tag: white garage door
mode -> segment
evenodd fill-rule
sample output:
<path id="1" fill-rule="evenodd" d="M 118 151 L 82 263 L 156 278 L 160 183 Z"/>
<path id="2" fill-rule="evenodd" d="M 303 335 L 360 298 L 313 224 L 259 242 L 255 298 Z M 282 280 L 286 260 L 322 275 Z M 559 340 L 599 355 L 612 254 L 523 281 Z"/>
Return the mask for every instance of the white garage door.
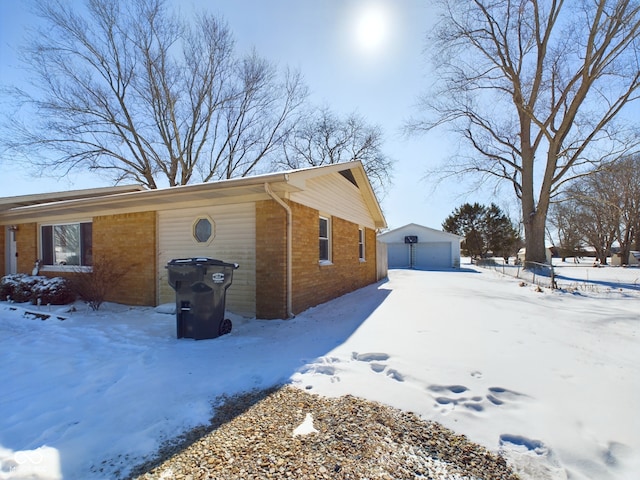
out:
<path id="1" fill-rule="evenodd" d="M 448 242 L 430 242 L 426 243 L 419 243 L 415 245 L 415 268 L 422 269 L 447 269 L 452 268 L 451 249 L 451 244 Z"/>
<path id="2" fill-rule="evenodd" d="M 409 245 L 402 243 L 389 243 L 388 246 L 388 268 L 410 268 L 410 252 Z"/>
<path id="3" fill-rule="evenodd" d="M 414 244 L 414 257 L 412 266 L 410 252 L 410 245 L 402 243 L 392 243 L 388 244 L 388 268 L 407 268 L 411 267 L 419 269 L 445 269 L 452 268 L 451 245 L 449 242 L 427 242 Z"/>

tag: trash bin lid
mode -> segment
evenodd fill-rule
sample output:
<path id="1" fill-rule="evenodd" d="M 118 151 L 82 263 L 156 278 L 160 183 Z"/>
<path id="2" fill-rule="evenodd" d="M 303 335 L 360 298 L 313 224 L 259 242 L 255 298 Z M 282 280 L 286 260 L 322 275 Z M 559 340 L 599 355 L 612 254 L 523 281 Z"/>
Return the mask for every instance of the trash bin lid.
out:
<path id="1" fill-rule="evenodd" d="M 228 263 L 220 260 L 207 257 L 192 257 L 190 258 L 183 258 L 173 259 L 167 263 L 170 266 L 215 266 L 232 267 L 236 269 L 240 266 L 235 263 Z"/>

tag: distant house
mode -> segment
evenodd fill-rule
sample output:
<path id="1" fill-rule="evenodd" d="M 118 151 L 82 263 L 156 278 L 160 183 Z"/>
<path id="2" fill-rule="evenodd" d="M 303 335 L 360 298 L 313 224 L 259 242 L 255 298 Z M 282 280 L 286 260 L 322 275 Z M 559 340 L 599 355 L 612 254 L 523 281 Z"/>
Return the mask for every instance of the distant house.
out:
<path id="1" fill-rule="evenodd" d="M 526 253 L 526 248 L 523 247 L 517 252 L 516 261 L 520 264 L 524 265 Z M 546 263 L 551 264 L 553 255 L 552 251 L 554 247 L 550 246 L 546 246 L 545 251 Z"/>
<path id="2" fill-rule="evenodd" d="M 629 261 L 628 265 L 640 265 L 640 251 L 629 251 Z M 611 265 L 618 266 L 622 266 L 622 258 L 620 253 L 614 253 L 611 258 Z"/>
<path id="3" fill-rule="evenodd" d="M 457 235 L 412 223 L 402 227 L 379 234 L 377 239 L 387 246 L 388 268 L 411 268 L 427 270 L 455 268 L 460 266 L 460 243 L 463 238 Z"/>
<path id="4" fill-rule="evenodd" d="M 135 305 L 155 305 L 174 301 L 175 293 L 168 284 L 166 265 L 173 258 L 209 257 L 240 264 L 235 272 L 232 286 L 227 292 L 227 308 L 238 314 L 263 318 L 284 318 L 378 280 L 376 232 L 387 225 L 361 162 L 356 161 L 277 173 L 147 191 L 139 187 L 120 187 L 5 198 L 0 198 L 0 243 L 0 273 L 31 272 L 37 259 L 40 263 L 40 275 L 61 276 L 80 269 L 91 271 L 94 259 L 105 258 L 130 271 L 114 289 L 109 301 Z"/>

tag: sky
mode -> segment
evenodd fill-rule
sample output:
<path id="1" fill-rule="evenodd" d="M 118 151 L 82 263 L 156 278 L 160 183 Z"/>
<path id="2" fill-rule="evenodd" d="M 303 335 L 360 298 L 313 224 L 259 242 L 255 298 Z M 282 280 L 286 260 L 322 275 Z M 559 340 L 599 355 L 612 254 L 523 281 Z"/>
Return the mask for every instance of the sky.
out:
<path id="1" fill-rule="evenodd" d="M 395 161 L 391 189 L 380 201 L 389 227 L 394 229 L 412 222 L 439 229 L 444 219 L 465 202 L 496 203 L 517 222 L 521 214 L 509 187 L 503 190 L 503 198 L 490 191 L 473 191 L 468 184 L 457 179 L 436 184 L 426 173 L 456 155 L 459 139 L 440 131 L 408 137 L 403 128 L 409 118 L 419 115 L 418 100 L 435 78 L 429 64 L 429 46 L 425 39 L 438 17 L 432 1 L 414 0 L 168 0 L 187 14 L 194 9 L 209 11 L 225 19 L 234 35 L 238 54 L 255 48 L 260 55 L 281 66 L 299 69 L 311 93 L 311 101 L 317 105 L 325 105 L 342 116 L 356 111 L 371 125 L 379 125 L 384 131 L 384 153 Z M 108 181 L 94 175 L 72 173 L 64 178 L 40 178 L 0 153 L 0 165 L 3 170 L 0 180 L 0 197 L 103 186 L 109 186 Z M 19 71 L 15 51 L 36 19 L 29 11 L 29 1 L 0 0 L 0 82 L 20 83 L 24 74 Z"/>
<path id="2" fill-rule="evenodd" d="M 498 199 L 472 191 L 460 183 L 446 182 L 434 189 L 434 184 L 426 175 L 426 171 L 442 163 L 456 148 L 457 140 L 437 133 L 408 137 L 402 132 L 406 121 L 417 114 L 417 100 L 433 79 L 425 52 L 425 36 L 437 18 L 431 2 L 416 0 L 171 0 L 184 12 L 204 9 L 225 18 L 235 37 L 238 53 L 255 48 L 259 54 L 283 67 L 288 66 L 300 70 L 310 90 L 312 103 L 329 106 L 333 111 L 344 115 L 356 111 L 370 124 L 381 126 L 384 132 L 384 152 L 395 161 L 392 189 L 380 200 L 389 228 L 397 228 L 410 222 L 440 229 L 444 219 L 464 202 L 489 203 Z M 38 177 L 5 156 L 0 156 L 0 165 L 3 170 L 0 182 L 0 197 L 104 186 L 109 186 L 108 181 L 89 174 L 72 174 L 65 178 Z M 29 10 L 29 2 L 0 0 L 0 82 L 19 83 L 22 75 L 14 52 L 23 39 L 24 32 L 35 20 Z M 519 211 L 505 202 L 496 202 L 517 220 Z"/>

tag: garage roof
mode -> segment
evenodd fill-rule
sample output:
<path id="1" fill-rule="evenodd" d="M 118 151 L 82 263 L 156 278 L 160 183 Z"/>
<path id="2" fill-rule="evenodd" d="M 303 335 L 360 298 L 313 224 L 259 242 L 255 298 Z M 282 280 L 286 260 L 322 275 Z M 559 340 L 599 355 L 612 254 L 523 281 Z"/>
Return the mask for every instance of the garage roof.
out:
<path id="1" fill-rule="evenodd" d="M 418 242 L 431 241 L 450 241 L 457 242 L 461 241 L 463 237 L 450 233 L 424 226 L 415 223 L 411 223 L 401 227 L 379 234 L 378 239 L 385 243 L 400 243 L 404 242 L 404 236 L 413 235 L 418 235 Z"/>

